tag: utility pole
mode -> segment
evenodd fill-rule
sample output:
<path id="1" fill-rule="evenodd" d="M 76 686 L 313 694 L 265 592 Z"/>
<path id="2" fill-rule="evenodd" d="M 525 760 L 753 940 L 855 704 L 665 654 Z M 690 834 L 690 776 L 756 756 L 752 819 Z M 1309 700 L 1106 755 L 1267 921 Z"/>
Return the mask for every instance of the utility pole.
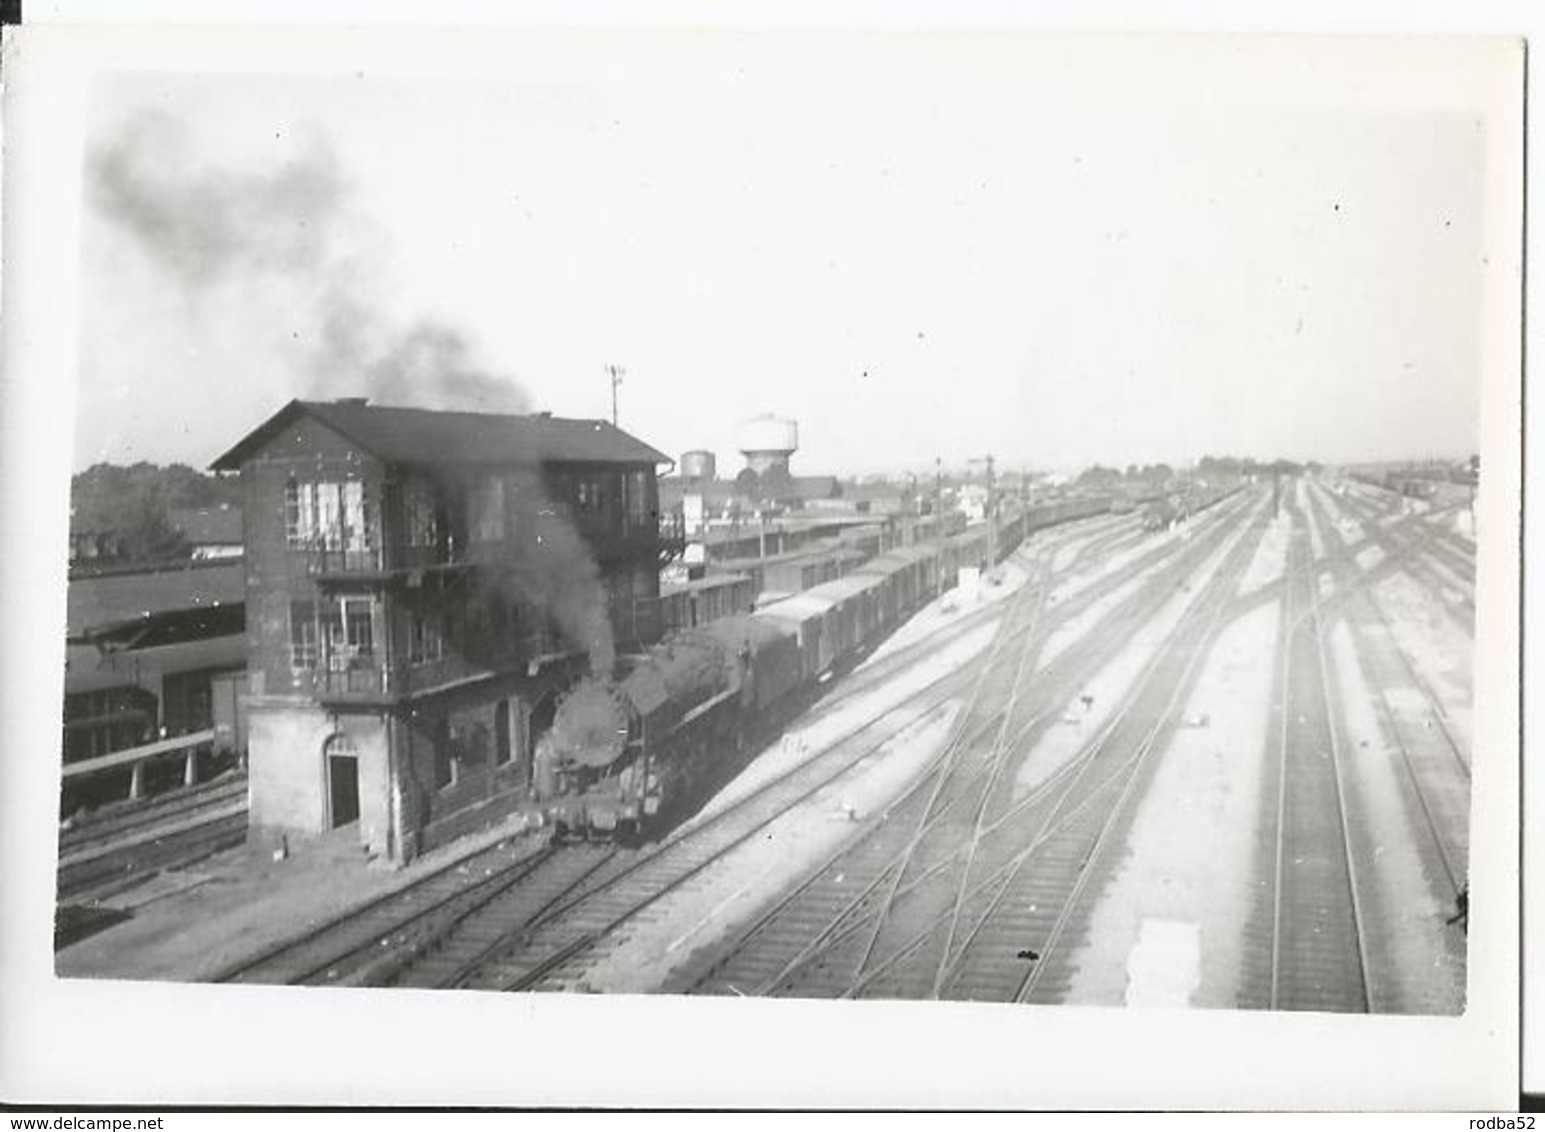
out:
<path id="1" fill-rule="evenodd" d="M 618 422 L 617 390 L 626 372 L 625 367 L 615 364 L 609 364 L 604 367 L 610 378 L 612 405 L 612 423 L 615 428 Z"/>
<path id="2" fill-rule="evenodd" d="M 996 552 L 998 513 L 998 505 L 994 469 L 994 457 L 989 453 L 986 457 L 987 476 L 988 540 L 989 562 L 995 566 L 997 561 Z"/>
<path id="3" fill-rule="evenodd" d="M 934 512 L 936 527 L 939 537 L 943 538 L 945 530 L 942 503 L 942 457 L 935 457 Z M 945 588 L 945 580 L 944 571 L 940 569 L 938 579 L 938 592 L 941 597 L 944 592 Z"/>
<path id="4" fill-rule="evenodd" d="M 989 453 L 983 457 L 968 459 L 968 465 L 986 464 L 987 494 L 985 513 L 988 525 L 988 539 L 987 558 L 989 570 L 996 562 L 997 506 L 997 498 L 993 456 Z"/>

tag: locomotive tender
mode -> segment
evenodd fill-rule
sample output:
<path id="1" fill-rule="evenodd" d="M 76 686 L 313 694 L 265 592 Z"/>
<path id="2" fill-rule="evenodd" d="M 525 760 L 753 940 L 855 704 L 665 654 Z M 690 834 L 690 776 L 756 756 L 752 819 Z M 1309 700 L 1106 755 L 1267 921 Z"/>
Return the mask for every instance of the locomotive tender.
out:
<path id="1" fill-rule="evenodd" d="M 944 589 L 952 586 L 961 567 L 988 567 L 988 527 L 980 525 L 960 533 L 884 553 L 847 574 L 761 608 L 676 633 L 610 679 L 586 676 L 560 700 L 551 731 L 537 746 L 537 793 L 558 837 L 634 837 L 703 800 L 732 757 L 757 737 L 772 737 L 834 674 L 851 666 L 871 646 Z M 1102 496 L 1016 510 L 1000 520 L 995 549 L 1000 562 L 1035 530 L 1108 512 L 1111 500 Z"/>

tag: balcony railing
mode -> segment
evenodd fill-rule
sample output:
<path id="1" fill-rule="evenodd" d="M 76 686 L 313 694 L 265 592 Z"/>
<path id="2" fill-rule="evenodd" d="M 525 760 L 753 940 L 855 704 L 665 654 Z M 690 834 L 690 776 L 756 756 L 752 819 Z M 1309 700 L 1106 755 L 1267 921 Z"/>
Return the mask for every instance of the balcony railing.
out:
<path id="1" fill-rule="evenodd" d="M 361 538 L 345 538 L 332 533 L 304 541 L 290 540 L 290 549 L 304 554 L 308 573 L 314 577 L 358 580 L 370 577 L 385 580 L 418 571 L 460 568 L 475 564 L 489 550 L 497 551 L 497 543 L 473 544 L 467 538 L 445 537 L 430 545 L 409 545 L 401 542 L 383 543 L 374 529 Z M 680 553 L 685 541 L 685 522 L 681 507 L 642 517 L 625 516 L 620 524 L 607 526 L 594 519 L 572 516 L 577 531 L 605 558 L 608 551 L 646 550 L 652 542 L 669 558 Z"/>
<path id="2" fill-rule="evenodd" d="M 436 546 L 345 547 L 318 541 L 297 548 L 305 553 L 308 573 L 320 579 L 375 577 L 384 579 L 417 571 L 463 567 L 471 563 L 464 542 L 448 540 Z"/>
<path id="3" fill-rule="evenodd" d="M 393 678 L 392 669 L 383 663 L 361 658 L 342 664 L 336 662 L 316 671 L 314 677 L 318 694 L 325 699 L 360 699 L 373 700 L 398 694 L 397 686 L 403 681 Z"/>

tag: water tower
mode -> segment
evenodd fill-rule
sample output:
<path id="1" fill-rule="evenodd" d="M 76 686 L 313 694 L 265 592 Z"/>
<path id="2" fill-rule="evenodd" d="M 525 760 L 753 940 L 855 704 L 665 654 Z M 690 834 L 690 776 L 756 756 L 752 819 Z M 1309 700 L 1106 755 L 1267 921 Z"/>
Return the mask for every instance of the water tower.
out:
<path id="1" fill-rule="evenodd" d="M 740 433 L 740 450 L 746 458 L 748 468 L 760 475 L 765 475 L 770 469 L 779 468 L 787 474 L 791 455 L 798 447 L 798 428 L 796 420 L 765 414 L 746 422 Z"/>
<path id="2" fill-rule="evenodd" d="M 716 463 L 714 453 L 704 450 L 692 450 L 682 454 L 680 465 L 680 472 L 683 478 L 695 480 L 714 480 L 716 473 Z"/>

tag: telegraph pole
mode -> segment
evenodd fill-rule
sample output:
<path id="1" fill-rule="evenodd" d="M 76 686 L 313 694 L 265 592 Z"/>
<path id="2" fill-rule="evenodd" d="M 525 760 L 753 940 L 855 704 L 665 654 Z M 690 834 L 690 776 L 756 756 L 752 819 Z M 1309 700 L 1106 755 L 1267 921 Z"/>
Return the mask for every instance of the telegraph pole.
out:
<path id="1" fill-rule="evenodd" d="M 988 541 L 987 550 L 988 570 L 996 563 L 997 496 L 994 467 L 995 461 L 991 453 L 983 457 L 968 459 L 968 465 L 986 464 L 987 496 L 985 510 L 985 516 L 988 526 Z"/>
<path id="2" fill-rule="evenodd" d="M 935 464 L 934 504 L 933 508 L 937 530 L 941 540 L 945 530 L 942 503 L 942 457 L 936 457 Z M 941 597 L 945 590 L 945 578 L 943 569 L 940 569 L 938 577 L 938 592 Z"/>
<path id="3" fill-rule="evenodd" d="M 626 372 L 625 367 L 615 364 L 609 364 L 604 367 L 610 378 L 612 405 L 612 423 L 615 428 L 618 422 L 617 390 Z"/>
<path id="4" fill-rule="evenodd" d="M 988 555 L 990 567 L 996 565 L 997 518 L 997 498 L 994 469 L 994 457 L 989 453 L 986 457 L 987 479 L 988 536 Z"/>

